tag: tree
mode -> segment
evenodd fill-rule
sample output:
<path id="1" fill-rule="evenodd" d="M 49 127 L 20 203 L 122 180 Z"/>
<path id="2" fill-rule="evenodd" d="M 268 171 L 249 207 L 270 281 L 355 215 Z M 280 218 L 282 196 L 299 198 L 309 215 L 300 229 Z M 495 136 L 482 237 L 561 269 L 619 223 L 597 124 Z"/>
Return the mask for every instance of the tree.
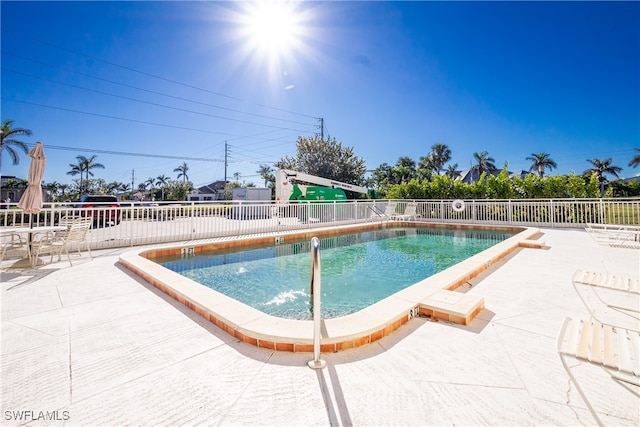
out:
<path id="1" fill-rule="evenodd" d="M 432 152 L 426 156 L 420 157 L 417 168 L 417 176 L 419 180 L 431 180 L 433 172 L 437 170 L 435 163 Z"/>
<path id="2" fill-rule="evenodd" d="M 438 143 L 431 146 L 431 160 L 434 171 L 439 175 L 443 168 L 445 163 L 451 160 L 451 151 L 446 144 Z"/>
<path id="3" fill-rule="evenodd" d="M 483 151 L 480 153 L 474 152 L 473 156 L 476 161 L 476 165 L 472 166 L 472 171 L 476 173 L 478 177 L 484 173 L 494 173 L 497 169 L 494 163 L 496 160 L 489 156 L 487 151 Z"/>
<path id="4" fill-rule="evenodd" d="M 234 171 L 233 176 L 236 182 L 239 182 L 241 176 L 240 172 L 235 172 Z"/>
<path id="5" fill-rule="evenodd" d="M 264 181 L 264 185 L 265 189 L 267 187 L 269 182 L 274 183 L 275 181 L 275 176 L 272 171 L 274 171 L 272 167 L 268 165 L 260 165 L 258 171 L 255 171 L 261 176 Z"/>
<path id="6" fill-rule="evenodd" d="M 83 187 L 83 170 L 81 165 L 79 164 L 68 164 L 71 168 L 71 170 L 67 172 L 67 175 L 76 176 L 76 175 L 80 175 L 80 182 L 79 186 L 81 190 Z"/>
<path id="7" fill-rule="evenodd" d="M 634 168 L 640 164 L 640 148 L 635 148 L 636 152 L 635 156 L 632 159 L 629 163 L 628 166 L 629 166 Z"/>
<path id="8" fill-rule="evenodd" d="M 387 163 L 383 163 L 371 172 L 371 177 L 369 180 L 369 186 L 372 187 L 379 187 L 377 188 L 386 187 L 393 183 L 393 166 Z"/>
<path id="9" fill-rule="evenodd" d="M 550 158 L 548 153 L 541 152 L 536 154 L 532 152 L 531 156 L 527 157 L 526 160 L 531 161 L 532 165 L 529 170 L 530 172 L 536 170 L 538 174 L 541 178 L 544 177 L 544 173 L 547 168 L 550 170 L 557 168 L 557 163 Z"/>
<path id="10" fill-rule="evenodd" d="M 186 200 L 191 189 L 191 182 L 188 182 L 175 180 L 169 182 L 165 188 L 166 200 Z"/>
<path id="11" fill-rule="evenodd" d="M 94 155 L 88 158 L 84 156 L 80 155 L 75 158 L 79 161 L 76 165 L 70 163 L 71 170 L 66 174 L 71 175 L 75 175 L 80 174 L 80 184 L 79 189 L 81 193 L 86 191 L 87 184 L 89 177 L 94 175 L 92 169 L 98 168 L 101 169 L 105 169 L 105 166 L 95 161 L 97 155 Z M 83 186 L 83 172 L 85 176 L 85 181 Z"/>
<path id="12" fill-rule="evenodd" d="M 456 163 L 452 165 L 451 164 L 447 165 L 446 175 L 452 178 L 454 178 L 457 176 L 457 172 L 458 164 Z"/>
<path id="13" fill-rule="evenodd" d="M 156 181 L 155 178 L 151 177 L 149 177 L 145 182 L 144 180 L 145 191 L 148 187 L 150 189 L 154 189 Z"/>
<path id="14" fill-rule="evenodd" d="M 599 158 L 587 159 L 588 162 L 593 166 L 583 172 L 583 176 L 588 177 L 592 175 L 595 175 L 600 185 L 601 198 L 604 194 L 604 185 L 607 180 L 606 175 L 610 174 L 618 178 L 618 173 L 622 171 L 622 168 L 617 166 L 612 165 L 612 159 L 610 158 L 601 161 Z"/>
<path id="15" fill-rule="evenodd" d="M 184 163 L 180 166 L 174 169 L 173 172 L 178 172 L 177 179 L 178 179 L 182 178 L 183 182 L 187 182 L 188 178 L 187 172 L 189 168 L 186 162 L 182 162 Z"/>
<path id="16" fill-rule="evenodd" d="M 606 175 L 610 174 L 618 178 L 618 173 L 622 171 L 622 168 L 617 166 L 612 165 L 612 159 L 610 158 L 603 160 L 596 158 L 592 159 L 586 159 L 593 167 L 588 169 L 583 172 L 583 175 L 588 177 L 594 172 L 599 182 L 604 182 L 607 180 Z"/>
<path id="17" fill-rule="evenodd" d="M 82 165 L 85 173 L 86 180 L 88 180 L 90 176 L 93 177 L 94 175 L 92 169 L 98 168 L 99 169 L 105 169 L 105 166 L 100 163 L 95 162 L 97 155 L 94 155 L 88 158 L 83 156 L 77 157 Z"/>
<path id="18" fill-rule="evenodd" d="M 416 164 L 414 160 L 407 156 L 404 156 L 399 158 L 396 164 L 393 169 L 393 174 L 395 183 L 408 182 L 415 177 L 416 171 Z"/>
<path id="19" fill-rule="evenodd" d="M 14 120 L 4 120 L 0 129 L 0 171 L 1 167 L 2 152 L 6 150 L 12 159 L 13 166 L 19 164 L 19 158 L 17 149 L 21 149 L 26 154 L 28 154 L 28 147 L 24 142 L 14 138 L 20 136 L 31 136 L 33 131 L 21 128 L 12 128 Z"/>
<path id="20" fill-rule="evenodd" d="M 364 160 L 354 154 L 353 148 L 344 146 L 335 139 L 322 139 L 318 136 L 310 137 L 299 136 L 296 143 L 297 153 L 295 158 L 286 156 L 274 165 L 278 168 L 290 169 L 317 176 L 356 185 L 364 185 L 366 169 Z"/>
<path id="21" fill-rule="evenodd" d="M 67 199 L 67 190 L 69 189 L 69 185 L 67 184 L 61 184 L 59 187 L 60 193 L 58 198 L 59 200 L 57 201 L 66 201 Z"/>
<path id="22" fill-rule="evenodd" d="M 166 176 L 164 174 L 159 176 L 156 179 L 156 184 L 160 185 L 161 191 L 161 200 L 165 200 L 165 188 L 170 181 L 170 178 Z"/>
<path id="23" fill-rule="evenodd" d="M 53 201 L 57 201 L 58 197 L 58 194 L 60 190 L 61 184 L 55 181 L 46 184 L 45 187 L 50 194 L 53 200 Z"/>

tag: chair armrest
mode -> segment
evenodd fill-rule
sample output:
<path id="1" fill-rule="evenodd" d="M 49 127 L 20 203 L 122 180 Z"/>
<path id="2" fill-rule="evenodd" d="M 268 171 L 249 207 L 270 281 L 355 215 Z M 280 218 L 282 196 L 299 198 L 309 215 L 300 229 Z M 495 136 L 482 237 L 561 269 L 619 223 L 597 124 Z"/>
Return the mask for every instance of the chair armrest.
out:
<path id="1" fill-rule="evenodd" d="M 51 242 L 54 239 L 55 235 L 54 233 L 50 231 L 45 231 L 47 232 L 34 232 L 32 236 L 32 242 L 31 240 L 32 245 L 38 245 Z"/>

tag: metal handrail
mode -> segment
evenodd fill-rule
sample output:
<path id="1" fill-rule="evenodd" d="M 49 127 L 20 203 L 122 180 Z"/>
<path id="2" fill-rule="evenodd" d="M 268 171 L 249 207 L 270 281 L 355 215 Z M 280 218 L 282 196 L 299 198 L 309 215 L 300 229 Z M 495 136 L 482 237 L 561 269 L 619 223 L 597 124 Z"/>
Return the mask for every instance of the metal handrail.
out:
<path id="1" fill-rule="evenodd" d="M 311 238 L 311 263 L 310 286 L 310 291 L 312 300 L 313 318 L 313 331 L 314 359 L 308 362 L 309 367 L 313 369 L 321 369 L 326 366 L 326 362 L 320 359 L 321 318 L 321 279 L 320 256 L 320 240 L 316 237 Z"/>

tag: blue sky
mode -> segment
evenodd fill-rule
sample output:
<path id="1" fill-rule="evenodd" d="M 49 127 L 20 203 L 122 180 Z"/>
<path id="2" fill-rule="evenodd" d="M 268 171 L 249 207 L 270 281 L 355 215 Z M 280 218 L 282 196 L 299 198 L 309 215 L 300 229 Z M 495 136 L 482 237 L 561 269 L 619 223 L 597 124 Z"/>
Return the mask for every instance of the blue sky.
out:
<path id="1" fill-rule="evenodd" d="M 225 142 L 228 146 L 228 178 L 238 171 L 241 181 L 262 184 L 257 167 L 294 155 L 297 136 L 319 133 L 319 118 L 324 118 L 324 134 L 337 139 L 365 160 L 368 170 L 408 155 L 417 162 L 436 143 L 447 143 L 460 170 L 470 167 L 474 152 L 488 151 L 500 168 L 508 160 L 510 170 L 529 169 L 528 155 L 547 151 L 559 166 L 551 174 L 581 172 L 589 167 L 586 159 L 611 157 L 626 178 L 640 173 L 627 165 L 640 145 L 640 2 L 306 2 L 275 5 L 270 2 L 57 2 L 1 1 L 1 96 L 2 120 L 14 119 L 14 126 L 32 129 L 33 136 L 22 139 L 30 145 L 42 140 L 48 158 L 44 181 L 68 183 L 74 178 L 66 174 L 78 155 L 94 156 L 106 169 L 94 169 L 94 178 L 137 184 L 160 175 L 176 178 L 175 168 L 187 162 L 189 179 L 199 186 L 224 178 Z M 2 175 L 27 176 L 29 161 L 25 155 L 16 167 L 3 152 Z"/>

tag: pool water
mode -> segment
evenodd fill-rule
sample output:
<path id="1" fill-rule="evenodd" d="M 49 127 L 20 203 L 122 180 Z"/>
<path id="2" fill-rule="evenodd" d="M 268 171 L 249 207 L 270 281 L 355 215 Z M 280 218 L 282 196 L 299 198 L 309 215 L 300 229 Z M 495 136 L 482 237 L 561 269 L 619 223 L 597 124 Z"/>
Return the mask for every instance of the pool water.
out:
<path id="1" fill-rule="evenodd" d="M 421 228 L 395 228 L 320 238 L 322 311 L 323 318 L 340 317 L 360 310 L 490 247 L 512 236 L 512 233 L 480 230 L 444 230 Z M 278 317 L 303 320 L 311 319 L 310 270 L 310 241 L 300 241 L 267 247 L 254 247 L 223 252 L 218 251 L 180 258 L 161 258 L 154 260 L 167 268 L 263 312 Z"/>

